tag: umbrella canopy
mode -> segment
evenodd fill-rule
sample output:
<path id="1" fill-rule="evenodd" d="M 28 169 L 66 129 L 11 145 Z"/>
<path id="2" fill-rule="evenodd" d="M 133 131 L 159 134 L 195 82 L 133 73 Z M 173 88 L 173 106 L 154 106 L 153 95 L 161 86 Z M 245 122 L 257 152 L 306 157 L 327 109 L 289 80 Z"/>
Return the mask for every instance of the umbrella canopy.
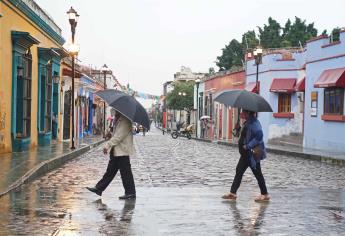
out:
<path id="1" fill-rule="evenodd" d="M 264 98 L 259 95 L 255 93 L 244 90 L 229 90 L 222 92 L 215 97 L 214 101 L 216 101 L 220 103 L 222 103 L 228 106 L 240 108 L 251 111 L 256 112 L 272 112 L 272 109 L 270 105 Z"/>
<path id="2" fill-rule="evenodd" d="M 206 115 L 205 115 L 201 117 L 200 116 L 200 120 L 206 119 L 210 119 L 210 116 Z"/>
<path id="3" fill-rule="evenodd" d="M 105 89 L 107 90 L 102 90 L 95 93 L 98 96 L 105 101 L 108 105 L 112 107 L 126 117 L 132 122 L 135 122 L 142 125 L 149 130 L 150 128 L 150 120 L 147 113 L 145 109 L 134 97 L 117 90 L 111 89 Z"/>

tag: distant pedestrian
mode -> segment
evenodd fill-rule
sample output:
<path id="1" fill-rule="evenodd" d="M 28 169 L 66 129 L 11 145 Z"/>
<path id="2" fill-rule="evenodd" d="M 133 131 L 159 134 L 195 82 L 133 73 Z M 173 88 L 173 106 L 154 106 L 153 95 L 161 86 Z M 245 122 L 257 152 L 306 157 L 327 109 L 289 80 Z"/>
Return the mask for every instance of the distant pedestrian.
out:
<path id="1" fill-rule="evenodd" d="M 207 138 L 208 126 L 209 128 L 209 123 L 207 118 L 203 119 L 201 121 L 201 138 Z"/>
<path id="2" fill-rule="evenodd" d="M 237 165 L 236 170 L 236 174 L 233 181 L 231 188 L 230 193 L 221 197 L 224 199 L 235 201 L 237 197 L 236 193 L 240 186 L 243 175 L 249 166 L 258 182 L 261 191 L 261 195 L 254 199 L 258 202 L 265 201 L 269 201 L 270 197 L 268 194 L 266 186 L 264 177 L 261 170 L 260 160 L 266 158 L 266 153 L 265 146 L 263 140 L 263 133 L 261 125 L 257 118 L 255 117 L 255 113 L 251 111 L 243 110 L 242 115 L 245 120 L 242 128 L 240 133 L 240 137 L 238 141 L 238 145 L 240 154 L 240 158 Z M 255 150 L 259 149 L 261 151 L 259 156 L 253 153 L 253 149 Z"/>
<path id="3" fill-rule="evenodd" d="M 56 139 L 57 138 L 56 133 L 57 135 L 57 130 L 58 122 L 57 117 L 55 113 L 53 113 L 52 120 L 52 139 Z"/>
<path id="4" fill-rule="evenodd" d="M 129 156 L 134 152 L 132 129 L 132 122 L 118 112 L 117 112 L 115 116 L 116 123 L 114 127 L 114 132 L 113 136 L 105 145 L 103 149 L 103 154 L 110 154 L 110 159 L 107 168 L 106 172 L 100 181 L 96 185 L 95 187 L 87 187 L 87 189 L 101 196 L 103 191 L 104 191 L 114 178 L 119 169 L 120 171 L 123 186 L 125 190 L 125 194 L 118 199 L 129 199 L 136 198 L 136 193 L 134 181 Z"/>

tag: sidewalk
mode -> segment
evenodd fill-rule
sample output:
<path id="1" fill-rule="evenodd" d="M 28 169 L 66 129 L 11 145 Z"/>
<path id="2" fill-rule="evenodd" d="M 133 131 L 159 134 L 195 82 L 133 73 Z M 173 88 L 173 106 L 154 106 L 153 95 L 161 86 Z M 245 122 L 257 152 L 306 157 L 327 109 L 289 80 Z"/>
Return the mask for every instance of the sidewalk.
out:
<path id="1" fill-rule="evenodd" d="M 269 145 L 271 144 L 266 145 L 267 153 L 273 153 L 281 155 L 285 155 L 302 158 L 311 159 L 323 162 L 345 166 L 345 153 L 337 151 L 326 151 L 314 149 L 310 149 L 296 146 L 292 145 Z M 193 139 L 200 141 L 217 143 L 217 144 L 237 147 L 237 143 L 235 143 L 223 140 L 214 140 L 197 138 L 193 137 Z M 163 128 L 155 127 L 161 130 Z"/>
<path id="2" fill-rule="evenodd" d="M 17 152 L 2 154 L 0 154 L 0 197 L 13 189 L 17 188 L 22 184 L 40 175 L 60 166 L 65 162 L 88 151 L 91 148 L 100 144 L 104 139 L 100 136 L 94 136 L 81 139 L 79 143 L 76 143 L 76 149 L 71 151 L 69 142 L 60 142 L 46 146 L 39 146 L 24 152 Z"/>

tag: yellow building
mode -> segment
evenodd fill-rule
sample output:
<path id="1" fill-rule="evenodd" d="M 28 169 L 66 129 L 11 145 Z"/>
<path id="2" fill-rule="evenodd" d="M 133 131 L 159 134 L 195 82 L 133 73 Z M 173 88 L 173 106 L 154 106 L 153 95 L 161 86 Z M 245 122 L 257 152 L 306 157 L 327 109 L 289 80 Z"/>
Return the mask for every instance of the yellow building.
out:
<path id="1" fill-rule="evenodd" d="M 52 139 L 58 137 L 58 127 L 57 123 L 59 111 L 59 95 L 60 87 L 59 80 L 61 73 L 60 64 L 61 58 L 65 56 L 62 47 L 64 40 L 61 35 L 61 30 L 45 12 L 32 0 L 1 0 L 0 3 L 0 153 L 25 150 L 38 145 L 49 145 Z"/>

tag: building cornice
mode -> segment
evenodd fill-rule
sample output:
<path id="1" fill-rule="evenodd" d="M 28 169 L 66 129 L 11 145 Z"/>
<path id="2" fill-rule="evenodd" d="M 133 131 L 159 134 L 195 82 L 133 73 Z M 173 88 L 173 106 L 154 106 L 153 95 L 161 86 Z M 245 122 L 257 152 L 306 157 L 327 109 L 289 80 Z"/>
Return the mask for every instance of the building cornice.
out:
<path id="1" fill-rule="evenodd" d="M 17 9 L 20 11 L 33 22 L 41 29 L 51 37 L 58 43 L 62 46 L 65 42 L 64 38 L 61 35 L 61 30 L 47 14 L 32 0 L 6 0 L 10 3 Z"/>

